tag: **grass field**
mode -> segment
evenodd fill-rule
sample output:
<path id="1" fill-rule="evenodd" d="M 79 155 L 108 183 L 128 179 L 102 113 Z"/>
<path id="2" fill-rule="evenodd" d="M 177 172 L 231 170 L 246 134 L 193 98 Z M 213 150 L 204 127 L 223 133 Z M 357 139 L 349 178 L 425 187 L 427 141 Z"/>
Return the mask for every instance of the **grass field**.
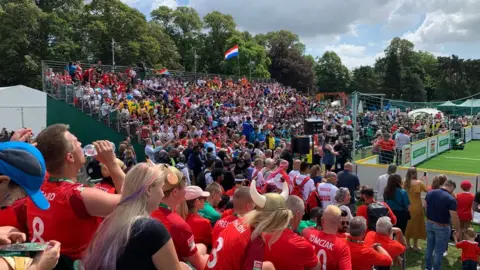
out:
<path id="1" fill-rule="evenodd" d="M 419 245 L 422 250 L 418 252 L 411 250 L 407 250 L 406 257 L 406 270 L 421 270 L 425 269 L 424 266 L 425 253 L 424 252 L 426 248 L 426 241 L 419 240 Z M 461 250 L 460 250 L 453 246 L 448 246 L 448 255 L 443 258 L 442 267 L 443 270 L 458 270 L 462 268 L 461 261 L 460 256 L 461 258 Z M 396 270 L 401 268 L 395 267 L 392 268 Z"/>
<path id="2" fill-rule="evenodd" d="M 434 169 L 441 170 L 462 172 L 469 173 L 480 173 L 480 141 L 472 141 L 464 145 L 465 146 L 464 150 L 450 150 L 420 164 L 417 168 Z"/>

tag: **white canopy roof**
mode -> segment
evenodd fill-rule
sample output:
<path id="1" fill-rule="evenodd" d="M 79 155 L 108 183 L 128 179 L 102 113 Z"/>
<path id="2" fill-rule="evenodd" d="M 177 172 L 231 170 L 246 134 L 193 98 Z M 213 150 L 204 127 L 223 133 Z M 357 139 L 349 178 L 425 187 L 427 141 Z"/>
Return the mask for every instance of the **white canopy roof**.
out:
<path id="1" fill-rule="evenodd" d="M 16 85 L 18 86 L 2 87 L 0 89 L 0 107 L 46 107 L 47 100 L 46 95 L 44 92 L 26 86 L 20 85 Z"/>
<path id="2" fill-rule="evenodd" d="M 442 115 L 442 119 L 443 117 L 443 113 L 440 111 L 436 109 L 430 108 L 425 108 L 421 109 L 417 109 L 409 112 L 408 115 L 409 117 L 414 118 L 418 115 L 426 114 L 429 115 L 434 116 L 439 113 Z"/>

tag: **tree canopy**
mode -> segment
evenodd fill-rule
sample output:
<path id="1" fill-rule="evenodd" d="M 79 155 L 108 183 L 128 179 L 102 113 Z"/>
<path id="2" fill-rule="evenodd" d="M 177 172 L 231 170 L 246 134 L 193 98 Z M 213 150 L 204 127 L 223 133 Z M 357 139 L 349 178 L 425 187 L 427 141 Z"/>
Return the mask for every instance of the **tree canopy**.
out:
<path id="1" fill-rule="evenodd" d="M 134 65 L 142 60 L 148 67 L 231 75 L 250 75 L 255 78 L 272 78 L 279 82 L 310 93 L 321 92 L 345 92 L 384 93 L 389 98 L 417 101 L 456 99 L 477 93 L 480 89 L 480 59 L 462 59 L 457 56 L 437 57 L 428 52 L 415 50 L 414 44 L 407 40 L 395 37 L 385 49 L 385 56 L 377 59 L 373 66 L 362 66 L 349 70 L 334 51 L 326 51 L 320 58 L 305 54 L 305 47 L 297 34 L 284 30 L 274 32 L 253 34 L 246 31 L 239 31 L 232 16 L 214 10 L 202 18 L 193 7 L 179 7 L 174 10 L 162 5 L 151 12 L 149 20 L 139 11 L 117 0 L 92 0 L 88 4 L 81 0 L 0 0 L 0 86 L 24 84 L 38 88 L 41 84 L 41 60 L 96 62 L 101 61 L 105 64 L 112 64 L 112 39 L 115 39 L 115 65 Z M 238 43 L 240 58 L 224 61 L 224 53 Z"/>

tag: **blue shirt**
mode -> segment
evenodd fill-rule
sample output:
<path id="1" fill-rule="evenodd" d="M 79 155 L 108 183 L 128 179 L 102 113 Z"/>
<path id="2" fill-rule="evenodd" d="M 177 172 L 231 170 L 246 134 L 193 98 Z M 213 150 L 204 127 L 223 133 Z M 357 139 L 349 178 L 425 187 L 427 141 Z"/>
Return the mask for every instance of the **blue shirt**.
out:
<path id="1" fill-rule="evenodd" d="M 351 196 L 351 200 L 350 202 L 352 205 L 355 201 L 355 192 L 360 186 L 360 184 L 359 179 L 357 175 L 347 170 L 346 170 L 339 172 L 337 177 L 338 177 L 337 187 L 343 187 L 348 188 L 349 191 Z"/>
<path id="2" fill-rule="evenodd" d="M 409 204 L 410 206 L 410 201 L 408 195 L 408 193 L 404 190 L 400 188 L 397 188 L 395 192 L 395 200 L 386 200 L 386 202 L 392 210 L 393 211 L 397 211 L 408 210 Z"/>
<path id="3" fill-rule="evenodd" d="M 450 224 L 451 218 L 450 211 L 457 211 L 457 203 L 454 197 L 445 189 L 441 188 L 442 189 L 433 190 L 428 192 L 425 199 L 426 200 L 427 208 L 426 215 L 429 220 L 439 223 L 444 224 Z"/>

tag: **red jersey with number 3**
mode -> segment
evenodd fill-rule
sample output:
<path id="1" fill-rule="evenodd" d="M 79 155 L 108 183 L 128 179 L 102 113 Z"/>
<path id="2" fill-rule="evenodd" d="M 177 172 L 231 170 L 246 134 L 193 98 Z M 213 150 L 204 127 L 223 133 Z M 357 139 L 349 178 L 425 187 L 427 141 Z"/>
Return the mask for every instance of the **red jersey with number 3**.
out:
<path id="1" fill-rule="evenodd" d="M 53 182 L 45 181 L 41 189 L 49 202 L 51 207 L 47 210 L 42 210 L 35 206 L 29 198 L 27 202 L 27 222 L 29 233 L 29 240 L 32 242 L 46 242 L 51 240 L 55 240 L 61 242 L 61 254 L 68 257 L 73 260 L 80 259 L 88 246 L 102 219 L 97 217 L 89 216 L 80 193 L 83 188 L 82 184 L 73 184 L 69 182 Z"/>
<path id="2" fill-rule="evenodd" d="M 213 248 L 208 259 L 205 270 L 240 270 L 244 261 L 245 252 L 251 237 L 251 230 L 249 226 L 243 225 L 241 219 L 237 219 L 228 225 L 220 234 L 215 243 L 213 243 Z"/>
<path id="3" fill-rule="evenodd" d="M 212 233 L 212 244 L 216 242 L 221 232 L 230 224 L 234 221 L 238 219 L 238 216 L 232 214 L 222 218 L 216 222 L 213 228 Z"/>
<path id="4" fill-rule="evenodd" d="M 350 250 L 346 241 L 344 238 L 340 238 L 335 235 L 327 234 L 321 231 L 311 228 L 303 230 L 303 234 L 304 238 L 308 240 L 314 247 L 320 262 L 320 270 L 352 270 L 351 257 Z"/>

